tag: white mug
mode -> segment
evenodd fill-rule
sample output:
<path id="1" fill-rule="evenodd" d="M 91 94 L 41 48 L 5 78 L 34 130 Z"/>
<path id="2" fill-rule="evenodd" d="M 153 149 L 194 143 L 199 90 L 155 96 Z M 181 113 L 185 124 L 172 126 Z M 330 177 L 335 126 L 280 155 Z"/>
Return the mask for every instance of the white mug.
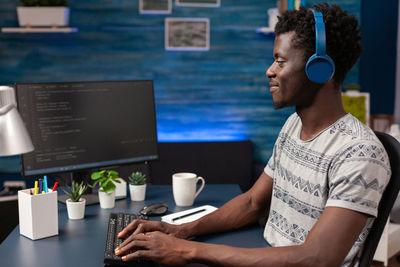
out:
<path id="1" fill-rule="evenodd" d="M 175 202 L 177 206 L 192 206 L 196 197 L 197 197 L 204 187 L 205 183 L 204 178 L 200 177 L 193 173 L 176 173 L 172 175 L 173 194 Z M 196 192 L 196 186 L 199 180 L 201 182 L 201 186 Z"/>

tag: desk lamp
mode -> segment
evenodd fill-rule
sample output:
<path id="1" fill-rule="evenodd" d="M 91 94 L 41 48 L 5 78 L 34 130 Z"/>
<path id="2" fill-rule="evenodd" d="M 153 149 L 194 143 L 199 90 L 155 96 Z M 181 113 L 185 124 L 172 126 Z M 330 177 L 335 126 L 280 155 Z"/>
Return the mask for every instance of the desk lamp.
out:
<path id="1" fill-rule="evenodd" d="M 24 124 L 16 108 L 17 107 L 14 88 L 9 86 L 0 86 L 0 156 L 9 156 L 21 154 L 33 151 L 34 148 L 32 142 Z"/>

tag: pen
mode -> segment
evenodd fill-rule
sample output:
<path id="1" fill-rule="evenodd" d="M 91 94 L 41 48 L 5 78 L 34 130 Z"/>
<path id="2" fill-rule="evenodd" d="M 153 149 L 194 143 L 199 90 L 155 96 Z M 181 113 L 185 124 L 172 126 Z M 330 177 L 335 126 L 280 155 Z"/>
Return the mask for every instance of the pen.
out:
<path id="1" fill-rule="evenodd" d="M 35 196 L 37 194 L 38 188 L 38 181 L 35 181 L 34 194 Z"/>
<path id="2" fill-rule="evenodd" d="M 174 221 L 179 220 L 193 215 L 206 211 L 206 209 L 201 209 L 196 211 L 180 216 L 172 219 L 172 221 Z"/>
<path id="3" fill-rule="evenodd" d="M 45 193 L 49 192 L 48 191 L 48 187 L 47 189 L 48 186 L 47 181 L 47 176 L 44 176 L 43 181 L 43 185 Z"/>
<path id="4" fill-rule="evenodd" d="M 58 185 L 58 182 L 55 182 L 54 186 L 52 190 L 54 192 L 56 189 Z"/>

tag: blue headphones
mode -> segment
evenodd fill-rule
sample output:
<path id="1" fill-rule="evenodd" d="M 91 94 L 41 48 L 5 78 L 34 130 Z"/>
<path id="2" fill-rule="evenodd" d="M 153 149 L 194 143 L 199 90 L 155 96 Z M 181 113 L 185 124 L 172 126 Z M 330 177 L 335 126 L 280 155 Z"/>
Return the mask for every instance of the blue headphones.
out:
<path id="1" fill-rule="evenodd" d="M 335 65 L 333 61 L 326 53 L 326 40 L 325 25 L 323 21 L 323 16 L 321 12 L 317 12 L 313 10 L 314 17 L 315 21 L 316 47 L 316 53 L 310 57 L 306 64 L 305 70 L 308 78 L 312 81 L 316 83 L 324 83 L 331 79 L 335 71 Z"/>

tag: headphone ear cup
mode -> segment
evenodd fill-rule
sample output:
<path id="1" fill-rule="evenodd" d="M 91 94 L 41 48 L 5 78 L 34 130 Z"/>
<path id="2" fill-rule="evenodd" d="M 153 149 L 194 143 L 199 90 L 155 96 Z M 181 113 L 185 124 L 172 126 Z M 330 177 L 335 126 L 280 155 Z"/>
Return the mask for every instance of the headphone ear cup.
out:
<path id="1" fill-rule="evenodd" d="M 331 79 L 332 78 L 335 71 L 335 66 L 333 60 L 328 56 L 327 55 L 323 56 L 319 56 L 315 54 L 314 55 L 310 57 L 306 65 L 305 69 L 307 77 L 313 82 L 318 83 L 324 83 Z"/>

